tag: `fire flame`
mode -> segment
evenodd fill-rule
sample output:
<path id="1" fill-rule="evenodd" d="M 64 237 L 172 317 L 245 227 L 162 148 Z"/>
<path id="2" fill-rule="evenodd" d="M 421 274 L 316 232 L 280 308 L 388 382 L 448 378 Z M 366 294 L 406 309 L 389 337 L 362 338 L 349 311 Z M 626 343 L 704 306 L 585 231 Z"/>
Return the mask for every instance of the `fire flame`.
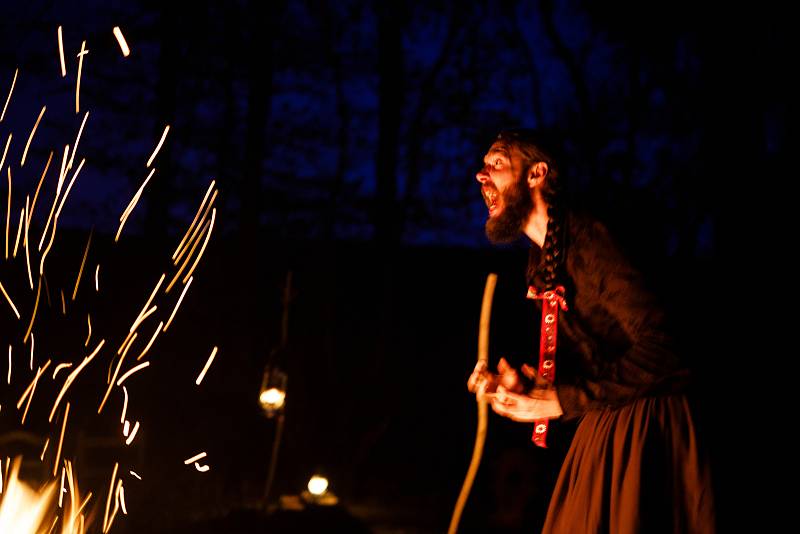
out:
<path id="1" fill-rule="evenodd" d="M 19 534 L 36 534 L 46 527 L 46 518 L 51 508 L 51 504 L 56 492 L 56 482 L 47 483 L 44 488 L 37 492 L 18 478 L 21 459 L 17 457 L 11 468 L 2 493 L 2 500 L 0 500 L 0 532 L 11 532 Z"/>
<path id="2" fill-rule="evenodd" d="M 67 460 L 64 470 L 67 480 L 68 488 L 62 488 L 62 498 L 64 492 L 69 492 L 69 498 L 65 503 L 60 499 L 56 500 L 58 486 L 55 480 L 50 481 L 37 491 L 18 477 L 22 460 L 19 456 L 6 470 L 7 474 L 5 484 L 0 483 L 0 532 L 19 534 L 49 534 L 57 531 L 63 534 L 84 534 L 89 523 L 83 510 L 92 496 L 91 491 L 82 502 L 79 498 L 77 483 L 74 476 L 71 463 Z M 63 519 L 60 531 L 54 530 L 59 519 Z M 63 514 L 59 516 L 58 512 L 63 507 Z"/>

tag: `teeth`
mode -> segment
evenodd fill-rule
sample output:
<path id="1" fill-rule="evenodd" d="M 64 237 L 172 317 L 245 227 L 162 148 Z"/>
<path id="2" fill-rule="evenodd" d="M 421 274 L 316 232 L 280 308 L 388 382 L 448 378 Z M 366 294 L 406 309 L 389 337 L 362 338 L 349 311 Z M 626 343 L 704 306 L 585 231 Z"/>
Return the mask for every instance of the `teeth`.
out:
<path id="1" fill-rule="evenodd" d="M 493 209 L 497 204 L 497 200 L 500 194 L 496 189 L 486 187 L 480 190 L 482 195 L 483 195 L 483 199 L 489 209 Z"/>

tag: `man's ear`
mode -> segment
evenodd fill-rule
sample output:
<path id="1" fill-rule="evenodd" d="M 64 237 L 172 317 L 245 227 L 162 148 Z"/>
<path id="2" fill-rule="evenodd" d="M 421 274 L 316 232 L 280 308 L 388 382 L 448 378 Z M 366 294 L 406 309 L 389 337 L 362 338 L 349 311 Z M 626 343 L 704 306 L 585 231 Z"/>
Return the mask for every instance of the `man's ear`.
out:
<path id="1" fill-rule="evenodd" d="M 529 187 L 532 188 L 538 186 L 542 184 L 548 172 L 549 168 L 546 162 L 541 161 L 536 163 L 531 166 L 528 172 L 527 182 Z"/>

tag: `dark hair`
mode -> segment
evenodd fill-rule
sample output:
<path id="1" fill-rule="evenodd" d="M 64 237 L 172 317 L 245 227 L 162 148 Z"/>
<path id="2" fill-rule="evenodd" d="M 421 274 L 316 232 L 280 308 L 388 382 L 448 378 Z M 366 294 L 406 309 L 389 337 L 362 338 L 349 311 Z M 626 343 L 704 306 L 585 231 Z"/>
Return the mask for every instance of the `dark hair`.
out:
<path id="1" fill-rule="evenodd" d="M 499 142 L 509 147 L 515 147 L 522 156 L 522 164 L 523 176 L 527 175 L 531 166 L 539 162 L 545 162 L 549 168 L 541 189 L 542 196 L 549 207 L 558 203 L 561 184 L 559 179 L 560 171 L 560 161 L 553 140 L 546 134 L 537 130 L 529 129 L 508 129 L 502 131 L 498 134 L 495 143 Z"/>
<path id="2" fill-rule="evenodd" d="M 515 147 L 522 156 L 522 177 L 526 176 L 531 166 L 539 162 L 545 162 L 549 167 L 541 188 L 542 197 L 548 206 L 548 220 L 546 236 L 542 248 L 542 258 L 538 265 L 532 265 L 528 275 L 529 282 L 541 290 L 548 290 L 567 282 L 564 270 L 565 261 L 565 236 L 563 214 L 561 207 L 562 193 L 559 158 L 553 140 L 545 133 L 530 129 L 510 129 L 501 131 L 495 140 L 509 147 Z"/>

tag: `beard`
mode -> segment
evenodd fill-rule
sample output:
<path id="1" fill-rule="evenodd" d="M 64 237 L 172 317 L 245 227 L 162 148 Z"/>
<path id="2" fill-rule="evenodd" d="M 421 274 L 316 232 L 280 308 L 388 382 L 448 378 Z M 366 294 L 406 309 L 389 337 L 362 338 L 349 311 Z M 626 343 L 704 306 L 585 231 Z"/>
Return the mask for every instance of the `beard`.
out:
<path id="1" fill-rule="evenodd" d="M 488 238 L 493 244 L 505 244 L 514 242 L 522 235 L 524 225 L 532 209 L 533 205 L 528 187 L 524 180 L 519 179 L 506 191 L 499 192 L 502 202 L 502 213 L 488 219 L 485 226 L 485 231 Z"/>

